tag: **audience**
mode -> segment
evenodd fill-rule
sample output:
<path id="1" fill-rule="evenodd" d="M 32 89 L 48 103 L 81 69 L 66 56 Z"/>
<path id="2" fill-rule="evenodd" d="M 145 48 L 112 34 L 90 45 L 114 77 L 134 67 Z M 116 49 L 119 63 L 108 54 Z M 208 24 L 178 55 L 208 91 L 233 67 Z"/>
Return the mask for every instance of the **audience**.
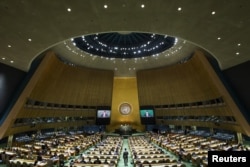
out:
<path id="1" fill-rule="evenodd" d="M 66 164 L 71 167 L 76 167 L 89 166 L 96 166 L 96 164 L 103 164 L 100 166 L 118 166 L 120 155 L 125 159 L 122 152 L 123 140 L 122 136 L 108 136 L 104 137 L 103 134 L 96 133 L 92 135 L 79 135 L 59 136 L 46 140 L 35 141 L 29 144 L 25 144 L 17 147 L 12 147 L 0 150 L 1 155 L 1 159 L 3 162 L 8 161 L 16 162 L 16 160 L 33 160 L 35 166 L 39 163 L 46 166 L 46 162 L 53 161 L 53 164 L 62 167 L 66 165 Z M 191 162 L 196 166 L 205 165 L 207 158 L 208 151 L 212 150 L 235 151 L 248 151 L 248 148 L 242 144 L 236 144 L 231 141 L 223 141 L 221 140 L 195 136 L 189 133 L 187 134 L 178 134 L 170 133 L 166 134 L 152 133 L 150 132 L 140 136 L 130 136 L 128 139 L 129 148 L 123 149 L 132 158 L 132 162 L 125 161 L 125 165 L 132 163 L 135 167 L 144 166 L 170 165 L 185 166 L 183 162 Z M 171 156 L 165 151 L 169 151 L 176 156 Z"/>

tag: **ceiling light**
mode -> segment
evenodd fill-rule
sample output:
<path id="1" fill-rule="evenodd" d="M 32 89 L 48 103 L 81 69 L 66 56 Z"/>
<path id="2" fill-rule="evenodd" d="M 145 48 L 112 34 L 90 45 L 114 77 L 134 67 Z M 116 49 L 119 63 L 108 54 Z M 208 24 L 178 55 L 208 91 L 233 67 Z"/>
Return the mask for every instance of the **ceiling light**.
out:
<path id="1" fill-rule="evenodd" d="M 143 4 L 141 4 L 141 8 L 144 8 L 146 6 Z"/>
<path id="2" fill-rule="evenodd" d="M 108 5 L 105 4 L 104 7 L 105 9 L 108 8 Z"/>
<path id="3" fill-rule="evenodd" d="M 241 46 L 241 43 L 236 44 L 239 46 Z"/>
<path id="4" fill-rule="evenodd" d="M 10 63 L 14 63 L 13 59 L 12 61 L 11 59 Z"/>
<path id="5" fill-rule="evenodd" d="M 29 38 L 28 41 L 31 42 L 33 40 Z"/>
<path id="6" fill-rule="evenodd" d="M 180 11 L 183 9 L 180 7 L 179 6 L 177 10 Z"/>
<path id="7" fill-rule="evenodd" d="M 2 60 L 5 60 L 5 57 L 2 57 Z"/>
<path id="8" fill-rule="evenodd" d="M 70 12 L 71 12 L 71 8 L 68 8 L 67 11 Z"/>
<path id="9" fill-rule="evenodd" d="M 12 45 L 8 45 L 9 49 L 11 46 Z"/>
<path id="10" fill-rule="evenodd" d="M 236 51 L 236 55 L 239 55 L 241 53 L 237 52 Z"/>
<path id="11" fill-rule="evenodd" d="M 212 15 L 216 15 L 214 14 L 217 12 L 213 11 L 211 13 Z"/>
<path id="12" fill-rule="evenodd" d="M 221 37 L 216 38 L 219 40 L 221 40 Z"/>

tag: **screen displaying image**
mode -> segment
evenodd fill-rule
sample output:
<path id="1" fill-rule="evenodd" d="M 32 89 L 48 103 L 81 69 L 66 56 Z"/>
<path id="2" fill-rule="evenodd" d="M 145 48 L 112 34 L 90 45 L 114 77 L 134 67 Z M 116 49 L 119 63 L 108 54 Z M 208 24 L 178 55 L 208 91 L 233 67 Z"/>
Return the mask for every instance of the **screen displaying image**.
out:
<path id="1" fill-rule="evenodd" d="M 109 110 L 97 110 L 97 118 L 110 118 L 110 115 L 111 111 Z"/>
<path id="2" fill-rule="evenodd" d="M 140 112 L 140 116 L 143 117 L 147 118 L 148 117 L 154 117 L 154 110 L 152 109 L 141 109 Z"/>
<path id="3" fill-rule="evenodd" d="M 140 109 L 140 113 L 141 123 L 145 125 L 151 125 L 155 124 L 155 120 L 154 109 L 152 106 L 141 106 Z"/>

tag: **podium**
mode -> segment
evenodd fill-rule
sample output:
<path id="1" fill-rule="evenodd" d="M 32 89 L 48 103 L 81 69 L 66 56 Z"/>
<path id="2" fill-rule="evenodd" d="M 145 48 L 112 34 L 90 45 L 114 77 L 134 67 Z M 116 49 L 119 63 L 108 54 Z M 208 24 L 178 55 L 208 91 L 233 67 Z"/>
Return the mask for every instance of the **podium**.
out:
<path id="1" fill-rule="evenodd" d="M 122 136 L 127 136 L 132 135 L 132 133 L 136 132 L 136 130 L 131 128 L 133 127 L 132 126 L 127 124 L 122 124 L 122 126 L 121 124 L 119 128 L 114 131 Z"/>

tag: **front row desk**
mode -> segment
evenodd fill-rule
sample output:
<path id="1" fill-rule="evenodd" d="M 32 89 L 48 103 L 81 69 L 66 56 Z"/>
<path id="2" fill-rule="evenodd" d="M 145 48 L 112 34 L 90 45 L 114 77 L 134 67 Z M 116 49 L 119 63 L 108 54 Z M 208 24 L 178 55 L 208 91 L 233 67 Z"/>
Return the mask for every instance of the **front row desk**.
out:
<path id="1" fill-rule="evenodd" d="M 126 125 L 119 125 L 121 126 L 117 129 L 115 129 L 115 133 L 116 133 L 122 136 L 132 135 L 132 134 L 137 132 L 136 129 L 133 129 L 132 126 L 128 125 L 124 124 Z"/>

